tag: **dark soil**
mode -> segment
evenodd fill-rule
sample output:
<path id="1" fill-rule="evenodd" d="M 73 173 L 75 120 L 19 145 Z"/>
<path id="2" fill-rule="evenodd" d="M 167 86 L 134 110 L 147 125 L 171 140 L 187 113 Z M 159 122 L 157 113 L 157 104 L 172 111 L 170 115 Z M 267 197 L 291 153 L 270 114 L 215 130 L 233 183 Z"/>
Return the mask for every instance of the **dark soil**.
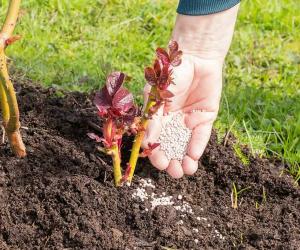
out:
<path id="1" fill-rule="evenodd" d="M 94 130 L 89 123 L 98 121 L 88 96 L 78 93 L 70 93 L 62 97 L 55 90 L 27 85 L 16 85 L 22 117 L 22 133 L 28 152 L 28 157 L 24 159 L 15 159 L 6 143 L 0 146 L 0 249 L 193 249 L 300 249 L 300 192 L 293 182 L 292 178 L 284 174 L 284 167 L 278 161 L 251 157 L 249 165 L 243 165 L 232 148 L 233 138 L 229 138 L 227 145 L 219 144 L 214 133 L 199 165 L 199 169 L 195 176 L 176 180 L 169 178 L 165 173 L 156 171 L 146 160 L 141 161 L 134 183 L 131 187 L 115 188 L 112 181 L 112 172 L 110 159 L 95 151 L 95 144 L 85 134 Z M 156 189 L 147 188 L 148 193 L 154 192 L 158 195 L 172 195 L 176 206 L 186 202 L 191 206 L 193 213 L 179 212 L 174 205 L 158 206 L 152 211 L 149 199 L 143 202 L 131 196 L 139 186 L 140 178 L 151 178 Z M 235 183 L 238 189 L 249 188 L 238 196 L 238 209 L 232 209 L 231 197 L 232 183 Z M 123 150 L 128 152 L 129 146 L 127 142 Z M 179 194 L 183 196 L 182 200 L 177 199 Z"/>

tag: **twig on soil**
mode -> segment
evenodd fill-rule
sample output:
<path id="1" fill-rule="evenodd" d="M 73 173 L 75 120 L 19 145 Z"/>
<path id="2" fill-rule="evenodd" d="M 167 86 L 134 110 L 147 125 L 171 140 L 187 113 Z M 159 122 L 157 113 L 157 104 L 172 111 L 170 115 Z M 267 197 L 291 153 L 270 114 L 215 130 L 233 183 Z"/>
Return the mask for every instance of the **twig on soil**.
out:
<path id="1" fill-rule="evenodd" d="M 87 124 L 96 131 L 102 133 L 102 131 L 101 127 L 91 121 L 88 121 Z"/>
<path id="2" fill-rule="evenodd" d="M 5 209 L 6 211 L 6 213 L 10 223 L 12 223 L 12 221 L 7 205 Z"/>
<path id="3" fill-rule="evenodd" d="M 45 243 L 43 248 L 45 248 L 48 243 L 48 242 L 50 238 L 50 236 L 47 236 L 46 239 Z"/>
<path id="4" fill-rule="evenodd" d="M 96 158 L 104 165 L 106 166 L 104 167 L 110 168 L 110 166 L 103 160 L 98 156 Z"/>

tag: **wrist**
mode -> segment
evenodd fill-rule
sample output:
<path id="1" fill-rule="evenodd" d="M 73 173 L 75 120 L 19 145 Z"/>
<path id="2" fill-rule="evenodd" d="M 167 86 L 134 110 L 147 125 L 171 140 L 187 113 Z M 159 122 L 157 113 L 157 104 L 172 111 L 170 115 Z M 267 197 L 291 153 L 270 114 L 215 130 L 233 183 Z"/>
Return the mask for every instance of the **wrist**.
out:
<path id="1" fill-rule="evenodd" d="M 201 16 L 190 16 L 178 14 L 172 36 L 172 39 L 178 42 L 181 50 L 186 54 L 190 54 L 197 57 L 205 59 L 210 59 L 223 61 L 228 51 L 231 41 L 238 9 L 239 4 L 225 11 L 209 15 Z"/>

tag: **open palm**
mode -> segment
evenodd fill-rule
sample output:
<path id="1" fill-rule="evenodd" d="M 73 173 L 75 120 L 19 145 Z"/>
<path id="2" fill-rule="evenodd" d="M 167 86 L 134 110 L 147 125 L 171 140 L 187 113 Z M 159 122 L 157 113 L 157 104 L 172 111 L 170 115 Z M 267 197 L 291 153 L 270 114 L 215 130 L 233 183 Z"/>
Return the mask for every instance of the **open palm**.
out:
<path id="1" fill-rule="evenodd" d="M 196 172 L 198 165 L 198 161 L 204 150 L 209 139 L 214 121 L 217 116 L 222 86 L 222 63 L 215 60 L 203 59 L 186 53 L 183 57 L 182 64 L 178 67 L 174 67 L 174 79 L 175 85 L 171 85 L 169 89 L 175 95 L 170 102 L 160 109 L 157 115 L 150 121 L 143 144 L 146 148 L 148 144 L 157 142 L 164 124 L 169 120 L 172 113 L 180 111 L 184 113 L 184 121 L 186 126 L 192 130 L 192 136 L 187 148 L 187 150 L 182 162 L 173 159 L 168 160 L 164 151 L 159 147 L 154 150 L 149 158 L 152 164 L 157 168 L 161 170 L 166 170 L 173 178 L 180 178 L 185 174 L 190 175 Z M 146 100 L 151 86 L 146 85 L 145 90 L 145 100 Z"/>

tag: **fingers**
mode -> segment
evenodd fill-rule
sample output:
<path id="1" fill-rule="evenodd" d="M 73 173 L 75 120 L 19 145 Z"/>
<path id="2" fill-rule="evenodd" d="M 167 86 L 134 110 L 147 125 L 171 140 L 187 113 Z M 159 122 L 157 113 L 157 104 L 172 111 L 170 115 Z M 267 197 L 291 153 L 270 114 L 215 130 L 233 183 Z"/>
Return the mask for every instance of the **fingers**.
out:
<path id="1" fill-rule="evenodd" d="M 211 133 L 212 127 L 212 123 L 204 123 L 206 124 L 201 124 L 194 128 L 190 142 L 188 146 L 187 153 L 188 156 L 195 161 L 198 161 L 203 153 L 206 146 L 209 140 Z"/>
<path id="2" fill-rule="evenodd" d="M 196 112 L 192 112 L 185 115 L 185 122 L 186 126 L 190 129 L 194 129 L 196 127 L 201 124 L 210 124 L 216 119 L 217 115 L 217 111 L 218 110 L 209 112 L 207 111 L 203 111 L 203 112 L 199 110 L 198 112 L 196 109 Z"/>
<path id="3" fill-rule="evenodd" d="M 203 153 L 204 150 L 209 140 L 212 128 L 212 124 L 201 124 L 196 127 L 193 131 L 192 137 L 188 146 L 187 152 L 183 159 L 182 164 L 177 160 L 173 160 L 169 161 L 166 156 L 165 153 L 158 148 L 153 151 L 149 158 L 154 167 L 160 170 L 166 170 L 167 173 L 174 178 L 180 178 L 184 175 L 193 175 L 197 171 L 198 167 L 198 161 Z"/>
<path id="4" fill-rule="evenodd" d="M 171 160 L 168 167 L 166 171 L 170 176 L 177 179 L 178 178 L 179 178 L 183 177 L 184 173 L 180 162 L 177 160 Z"/>
<path id="5" fill-rule="evenodd" d="M 186 155 L 183 159 L 182 163 L 176 160 L 168 160 L 164 152 L 165 151 L 160 150 L 160 147 L 156 148 L 149 157 L 149 159 L 154 167 L 160 170 L 166 170 L 168 174 L 175 178 L 180 178 L 184 175 L 190 175 L 194 174 L 197 170 L 198 166 L 198 162 L 209 140 L 212 128 L 213 122 L 216 116 L 216 112 L 197 112 L 186 115 L 185 119 L 187 127 L 193 129 L 192 136 L 187 149 Z M 161 132 L 162 125 L 167 118 L 167 116 L 163 116 L 162 111 L 162 107 L 157 114 L 150 121 L 141 147 L 147 148 L 149 143 L 153 143 L 157 142 Z"/>
<path id="6" fill-rule="evenodd" d="M 182 168 L 185 175 L 192 175 L 197 171 L 198 167 L 198 160 L 196 161 L 192 159 L 192 158 L 187 155 L 186 155 L 183 160 L 182 163 Z"/>
<path id="7" fill-rule="evenodd" d="M 188 156 L 185 156 L 181 164 L 178 160 L 171 160 L 167 169 L 166 168 L 166 172 L 172 177 L 175 178 L 179 178 L 183 177 L 184 173 L 186 175 L 192 175 L 197 171 L 198 167 L 198 161 L 193 160 L 193 159 Z"/>
<path id="8" fill-rule="evenodd" d="M 167 158 L 164 152 L 162 151 L 158 148 L 158 149 L 153 150 L 152 154 L 149 157 L 149 159 L 153 166 L 160 170 L 164 170 L 168 168 L 169 164 L 170 161 Z"/>

